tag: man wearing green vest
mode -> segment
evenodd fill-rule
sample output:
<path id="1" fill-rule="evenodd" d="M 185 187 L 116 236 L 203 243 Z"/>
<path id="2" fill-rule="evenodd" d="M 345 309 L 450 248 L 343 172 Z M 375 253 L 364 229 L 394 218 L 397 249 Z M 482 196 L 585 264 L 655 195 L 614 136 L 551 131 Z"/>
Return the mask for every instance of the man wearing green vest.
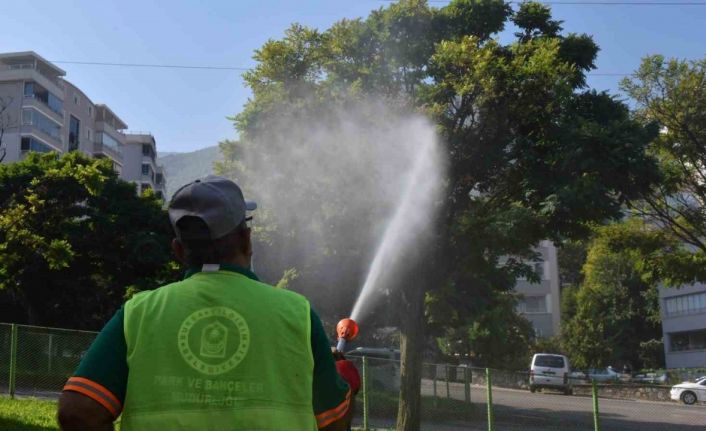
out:
<path id="1" fill-rule="evenodd" d="M 255 207 L 245 201 L 238 185 L 224 178 L 211 176 L 186 185 L 177 191 L 169 206 L 169 216 L 176 234 L 171 246 L 176 256 L 188 269 L 184 280 L 136 295 L 108 322 L 86 354 L 74 376 L 67 381 L 59 403 L 59 421 L 63 430 L 112 430 L 113 423 L 120 415 L 121 431 L 234 430 L 280 431 L 285 430 L 346 430 L 350 423 L 352 396 L 347 384 L 338 376 L 327 337 L 320 320 L 305 298 L 298 294 L 261 283 L 251 269 L 252 245 L 245 212 Z"/>

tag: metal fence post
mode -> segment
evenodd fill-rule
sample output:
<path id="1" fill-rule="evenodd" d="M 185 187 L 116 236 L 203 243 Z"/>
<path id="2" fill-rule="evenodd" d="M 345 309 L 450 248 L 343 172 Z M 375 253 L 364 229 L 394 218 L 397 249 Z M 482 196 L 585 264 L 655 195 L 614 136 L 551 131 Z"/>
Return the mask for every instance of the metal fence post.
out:
<path id="1" fill-rule="evenodd" d="M 434 407 L 436 407 L 436 373 L 438 366 L 439 365 L 433 364 L 432 365 L 434 371 L 432 374 L 432 384 L 434 388 Z"/>
<path id="2" fill-rule="evenodd" d="M 450 397 L 450 368 L 448 364 L 447 365 L 446 363 L 445 368 L 446 387 L 447 399 L 451 398 Z"/>
<path id="3" fill-rule="evenodd" d="M 470 368 L 465 366 L 464 371 L 464 389 L 465 401 L 470 404 L 471 402 L 471 397 L 470 378 L 469 374 L 470 372 Z"/>
<path id="4" fill-rule="evenodd" d="M 17 360 L 17 324 L 11 324 L 11 335 L 10 358 L 9 380 L 8 387 L 9 393 L 12 398 L 14 398 L 15 392 Z"/>
<path id="5" fill-rule="evenodd" d="M 368 360 L 366 356 L 363 356 L 363 365 L 362 369 L 363 375 L 362 389 L 363 395 L 363 430 L 368 431 L 369 429 L 369 407 L 368 384 Z"/>
<path id="6" fill-rule="evenodd" d="M 600 431 L 601 429 L 599 409 L 598 395 L 597 384 L 594 378 L 592 381 L 592 391 L 593 405 L 594 427 L 594 431 Z"/>
<path id="7" fill-rule="evenodd" d="M 488 431 L 495 431 L 494 422 L 493 406 L 492 397 L 492 381 L 491 370 L 488 368 L 486 368 L 486 374 L 487 396 L 487 409 Z"/>

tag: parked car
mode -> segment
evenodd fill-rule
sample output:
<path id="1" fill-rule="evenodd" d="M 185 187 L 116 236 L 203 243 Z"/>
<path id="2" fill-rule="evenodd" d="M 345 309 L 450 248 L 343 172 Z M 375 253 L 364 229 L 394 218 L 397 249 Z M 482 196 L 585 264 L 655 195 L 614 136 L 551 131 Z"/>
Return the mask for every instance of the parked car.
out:
<path id="1" fill-rule="evenodd" d="M 697 402 L 706 402 L 706 375 L 693 382 L 684 382 L 672 387 L 670 392 L 671 400 L 680 401 L 687 405 L 691 405 Z"/>
<path id="2" fill-rule="evenodd" d="M 533 356 L 530 368 L 529 387 L 530 392 L 534 393 L 536 390 L 545 388 L 562 390 L 566 395 L 572 394 L 573 390 L 571 379 L 569 379 L 570 367 L 568 357 L 556 354 L 538 353 Z"/>
<path id="3" fill-rule="evenodd" d="M 662 384 L 666 383 L 667 379 L 667 375 L 663 373 L 662 374 L 652 373 L 641 373 L 633 376 L 631 379 L 632 382 L 643 383 L 658 384 Z"/>
<path id="4" fill-rule="evenodd" d="M 344 354 L 349 358 L 355 358 L 368 357 L 368 369 L 370 373 L 369 381 L 372 388 L 385 391 L 398 392 L 400 388 L 400 351 L 395 349 L 387 348 L 373 348 L 359 347 Z"/>
<path id="5" fill-rule="evenodd" d="M 586 373 L 582 371 L 578 370 L 572 370 L 569 374 L 569 378 L 572 383 L 574 384 L 581 383 L 585 383 L 589 381 Z"/>
<path id="6" fill-rule="evenodd" d="M 621 380 L 621 374 L 616 371 L 611 367 L 600 369 L 590 369 L 585 372 L 589 381 L 593 380 L 597 382 L 617 382 Z"/>

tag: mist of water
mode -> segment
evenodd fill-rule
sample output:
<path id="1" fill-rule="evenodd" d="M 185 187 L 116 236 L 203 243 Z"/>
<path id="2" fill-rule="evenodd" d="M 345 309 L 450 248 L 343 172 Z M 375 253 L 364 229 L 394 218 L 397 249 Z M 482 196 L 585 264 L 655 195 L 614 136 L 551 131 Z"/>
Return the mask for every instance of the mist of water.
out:
<path id="1" fill-rule="evenodd" d="M 374 304 L 376 297 L 380 295 L 381 286 L 387 285 L 390 278 L 396 276 L 400 269 L 405 250 L 419 245 L 420 240 L 426 237 L 431 227 L 435 212 L 435 204 L 442 181 L 443 165 L 435 135 L 430 131 L 417 137 L 418 141 L 418 155 L 409 175 L 408 182 L 395 211 L 388 223 L 369 270 L 365 282 L 353 308 L 351 319 L 358 321 L 366 310 Z"/>
<path id="2" fill-rule="evenodd" d="M 391 287 L 390 281 L 406 269 L 401 253 L 418 245 L 422 232 L 431 230 L 435 203 L 444 173 L 443 153 L 438 145 L 434 125 L 421 115 L 399 110 L 383 102 L 366 100 L 341 106 L 333 105 L 315 115 L 305 112 L 286 110 L 270 117 L 263 127 L 243 144 L 241 160 L 246 169 L 238 180 L 245 188 L 246 196 L 257 200 L 256 224 L 264 228 L 255 234 L 258 268 L 269 281 L 276 281 L 286 268 L 296 268 L 303 274 L 290 287 L 308 296 L 317 309 L 325 309 L 324 314 L 345 316 L 355 301 L 355 316 L 362 319 Z"/>

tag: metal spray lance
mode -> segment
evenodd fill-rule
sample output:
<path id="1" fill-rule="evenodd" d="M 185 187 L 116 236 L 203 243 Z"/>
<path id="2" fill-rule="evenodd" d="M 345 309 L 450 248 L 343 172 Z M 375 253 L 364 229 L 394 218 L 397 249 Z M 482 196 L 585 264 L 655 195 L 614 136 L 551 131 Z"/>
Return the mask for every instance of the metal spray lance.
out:
<path id="1" fill-rule="evenodd" d="M 344 352 L 347 342 L 353 340 L 358 335 L 359 329 L 358 325 L 353 319 L 349 318 L 344 318 L 337 323 L 336 330 L 338 336 L 338 340 L 336 349 L 340 352 Z"/>

